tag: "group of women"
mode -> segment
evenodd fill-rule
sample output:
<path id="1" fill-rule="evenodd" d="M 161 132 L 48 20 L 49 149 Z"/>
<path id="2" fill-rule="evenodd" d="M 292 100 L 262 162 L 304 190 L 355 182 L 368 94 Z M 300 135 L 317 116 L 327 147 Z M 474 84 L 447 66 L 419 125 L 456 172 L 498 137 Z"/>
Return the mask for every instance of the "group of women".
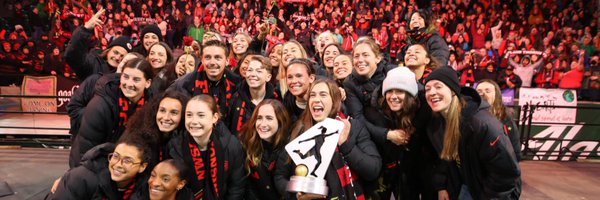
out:
<path id="1" fill-rule="evenodd" d="M 84 81 L 70 107 L 73 141 L 70 157 L 70 170 L 57 180 L 48 199 L 388 199 L 487 199 L 516 199 L 520 196 L 519 143 L 516 128 L 501 103 L 498 86 L 491 82 L 483 82 L 477 90 L 460 87 L 457 73 L 448 66 L 438 65 L 428 46 L 435 37 L 426 37 L 424 42 L 411 45 L 405 52 L 406 67 L 390 65 L 373 38 L 361 38 L 354 45 L 352 52 L 347 55 L 334 38 L 319 40 L 316 64 L 301 44 L 293 40 L 272 46 L 265 56 L 254 50 L 263 38 L 236 33 L 231 47 L 226 46 L 217 33 L 207 32 L 200 48 L 187 52 L 175 59 L 151 24 L 142 34 L 141 53 L 126 53 L 133 49 L 126 41 L 117 39 L 103 53 L 81 51 L 89 41 L 91 30 L 101 23 L 97 14 L 76 31 L 67 51 L 70 63 Z M 328 118 L 341 120 L 344 126 L 325 176 L 329 190 L 326 196 L 304 193 L 291 193 L 285 190 L 296 166 L 284 149 L 285 145 L 316 124 Z M 417 29 L 427 24 L 421 22 L 413 24 Z M 416 16 L 410 20 L 425 20 Z"/>

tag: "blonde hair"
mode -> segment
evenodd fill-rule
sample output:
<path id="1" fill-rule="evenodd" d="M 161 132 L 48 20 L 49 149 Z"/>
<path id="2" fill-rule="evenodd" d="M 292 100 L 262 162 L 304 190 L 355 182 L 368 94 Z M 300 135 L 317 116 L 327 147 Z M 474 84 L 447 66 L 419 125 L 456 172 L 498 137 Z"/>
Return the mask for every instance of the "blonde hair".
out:
<path id="1" fill-rule="evenodd" d="M 443 148 L 440 156 L 443 160 L 452 161 L 460 161 L 459 153 L 460 135 L 460 121 L 462 109 L 462 105 L 464 105 L 463 100 L 455 94 L 453 96 L 445 117 L 446 125 L 443 144 Z"/>
<path id="2" fill-rule="evenodd" d="M 288 91 L 287 80 L 286 82 L 287 67 L 290 65 L 286 66 L 283 66 L 283 54 L 281 60 L 281 65 L 279 66 L 278 73 L 279 85 L 281 93 L 283 96 Z M 289 44 L 296 45 L 299 49 L 302 55 L 302 58 L 308 58 L 306 51 L 304 48 L 298 41 L 294 40 L 290 40 L 290 41 L 285 42 L 282 47 L 282 55 L 284 47 Z"/>
<path id="3" fill-rule="evenodd" d="M 380 46 L 372 37 L 364 36 L 362 37 L 360 37 L 354 45 L 353 48 L 352 55 L 354 55 L 354 51 L 358 45 L 363 44 L 367 44 L 370 48 L 376 57 L 383 57 L 382 52 L 381 54 Z"/>
<path id="4" fill-rule="evenodd" d="M 323 55 L 322 54 L 325 48 L 325 46 L 321 47 L 321 42 L 320 38 L 325 37 L 330 37 L 331 40 L 335 42 L 333 43 L 338 43 L 336 38 L 334 34 L 331 33 L 331 31 L 327 30 L 318 35 L 316 39 L 316 44 L 315 46 L 317 50 L 319 55 Z"/>

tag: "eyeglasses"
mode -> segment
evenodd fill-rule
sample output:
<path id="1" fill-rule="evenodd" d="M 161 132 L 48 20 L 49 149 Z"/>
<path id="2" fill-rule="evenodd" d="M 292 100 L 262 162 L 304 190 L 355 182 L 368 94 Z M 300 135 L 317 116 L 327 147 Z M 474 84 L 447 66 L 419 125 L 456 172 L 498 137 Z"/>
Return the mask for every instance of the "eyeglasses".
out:
<path id="1" fill-rule="evenodd" d="M 121 157 L 119 154 L 115 153 L 110 153 L 109 155 L 108 153 L 108 158 L 109 162 L 114 163 L 119 162 L 125 167 L 129 168 L 133 166 L 134 165 L 140 164 L 143 162 L 133 162 L 135 161 L 131 158 L 127 157 Z"/>

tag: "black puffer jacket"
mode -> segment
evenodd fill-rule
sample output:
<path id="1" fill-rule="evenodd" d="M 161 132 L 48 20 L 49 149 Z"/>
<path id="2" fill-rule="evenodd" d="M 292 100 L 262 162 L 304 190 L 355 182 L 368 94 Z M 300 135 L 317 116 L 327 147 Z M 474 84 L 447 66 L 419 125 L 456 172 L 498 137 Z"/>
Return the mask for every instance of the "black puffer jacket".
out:
<path id="1" fill-rule="evenodd" d="M 47 199 L 66 200 L 95 199 L 109 199 L 113 200 L 122 199 L 122 195 L 118 190 L 115 182 L 111 180 L 111 176 L 108 167 L 108 154 L 113 152 L 115 148 L 114 143 L 104 143 L 93 148 L 84 155 L 82 159 L 82 165 L 71 169 L 63 175 L 54 194 L 50 194 Z M 144 185 L 143 183 L 147 181 L 147 176 L 138 174 L 137 180 L 132 198 L 135 196 L 139 196 L 138 192 L 142 191 Z"/>
<path id="2" fill-rule="evenodd" d="M 208 93 L 205 93 L 209 95 L 217 96 L 217 103 L 219 107 L 221 114 L 226 115 L 227 113 L 228 101 L 233 95 L 237 90 L 237 86 L 243 79 L 235 74 L 230 69 L 229 71 L 227 65 L 223 76 L 220 81 L 214 82 L 208 80 L 207 76 L 205 71 L 189 73 L 184 76 L 179 78 L 172 84 L 171 84 L 167 90 L 175 90 L 194 96 L 195 92 L 193 91 L 196 85 L 196 79 L 199 75 L 203 81 L 206 80 L 209 86 Z"/>
<path id="3" fill-rule="evenodd" d="M 231 133 L 235 136 L 237 136 L 242 127 L 251 117 L 256 107 L 256 105 L 252 102 L 252 98 L 250 93 L 250 89 L 246 81 L 242 81 L 238 87 L 237 91 L 230 100 L 227 114 L 224 122 L 228 127 Z M 266 90 L 265 94 L 264 99 L 275 99 L 280 100 L 281 98 L 278 91 L 271 84 L 267 82 L 266 85 Z"/>
<path id="4" fill-rule="evenodd" d="M 375 145 L 371 139 L 367 129 L 360 120 L 351 119 L 351 129 L 347 141 L 341 145 L 338 144 L 339 152 L 353 173 L 357 173 L 358 179 L 363 187 L 367 184 L 378 178 L 382 165 L 382 161 Z M 294 199 L 296 195 L 285 191 L 290 178 L 294 172 L 295 165 L 287 153 L 288 152 L 282 152 L 278 159 L 274 178 L 277 189 L 287 199 Z M 329 195 L 328 199 L 332 198 L 345 199 L 350 197 L 338 196 L 338 194 L 343 194 L 345 191 L 336 191 L 335 188 L 342 188 L 337 170 L 331 162 L 325 176 L 329 189 Z"/>
<path id="5" fill-rule="evenodd" d="M 116 71 L 116 69 L 108 65 L 107 61 L 99 56 L 99 50 L 89 50 L 92 46 L 91 39 L 94 33 L 83 26 L 79 26 L 74 32 L 69 44 L 67 45 L 64 56 L 65 60 L 74 71 L 79 79 L 83 81 L 89 76 L 93 74 L 102 73 L 111 73 Z"/>
<path id="6" fill-rule="evenodd" d="M 481 99 L 474 89 L 463 87 L 461 93 L 467 102 L 461 113 L 460 142 L 459 147 L 460 165 L 455 162 L 444 162 L 447 166 L 440 169 L 447 169 L 445 173 L 439 174 L 437 183 L 453 183 L 451 196 L 456 196 L 461 184 L 467 185 L 473 198 L 476 199 L 518 199 L 521 192 L 521 188 L 520 169 L 510 141 L 504 132 L 501 122 L 488 112 L 488 103 L 482 103 Z M 427 130 L 428 135 L 434 147 L 440 156 L 443 147 L 443 142 L 445 127 L 444 119 L 438 115 L 433 117 L 430 125 Z M 458 169 L 458 178 L 452 171 Z"/>
<path id="7" fill-rule="evenodd" d="M 81 83 L 78 88 L 71 97 L 70 102 L 67 106 L 67 109 L 70 119 L 71 128 L 69 132 L 71 135 L 76 136 L 78 132 L 85 109 L 90 101 L 94 96 L 97 86 L 101 86 L 105 85 L 112 80 L 119 79 L 120 74 L 112 73 L 107 74 L 101 73 L 92 74 Z M 153 86 L 158 85 L 163 81 L 160 79 L 153 79 L 150 87 L 147 91 L 149 96 L 151 96 L 160 92 L 157 87 Z M 110 76 L 114 78 L 101 78 L 104 76 Z"/>
<path id="8" fill-rule="evenodd" d="M 424 33 L 417 33 L 420 37 L 411 38 L 408 40 L 408 44 L 406 48 L 414 44 L 420 44 L 425 45 L 430 55 L 439 62 L 440 65 L 446 65 L 448 62 L 450 51 L 448 45 L 444 39 L 439 33 L 438 31 L 434 31 L 430 33 L 425 33 L 423 29 L 420 31 Z M 415 38 L 421 38 L 419 40 Z M 403 53 L 401 58 L 403 59 Z M 407 51 L 405 49 L 403 52 Z"/>
<path id="9" fill-rule="evenodd" d="M 282 199 L 281 195 L 276 190 L 274 179 L 274 172 L 276 168 L 276 163 L 278 158 L 280 154 L 286 153 L 283 148 L 279 149 L 273 149 L 273 146 L 271 144 L 264 141 L 261 141 L 264 149 L 262 154 L 261 159 L 260 165 L 254 167 L 251 163 L 247 163 L 249 170 L 247 186 L 245 200 L 277 200 Z"/>
<path id="10" fill-rule="evenodd" d="M 69 164 L 71 168 L 78 166 L 82 156 L 90 149 L 99 144 L 107 142 L 116 142 L 122 134 L 125 128 L 124 126 L 119 126 L 119 117 L 120 107 L 118 103 L 121 92 L 119 88 L 120 80 L 119 74 L 107 74 L 98 79 L 95 89 L 95 93 L 93 97 L 89 102 L 81 119 L 81 124 L 72 146 L 69 159 Z M 151 98 L 151 94 L 147 91 L 144 91 L 146 100 Z"/>
<path id="11" fill-rule="evenodd" d="M 218 137 L 224 151 L 220 153 L 223 157 L 218 159 L 224 160 L 225 166 L 219 166 L 225 169 L 225 177 L 220 177 L 219 180 L 225 180 L 219 187 L 218 196 L 227 200 L 237 200 L 242 199 L 245 194 L 246 180 L 246 174 L 244 166 L 245 156 L 242 146 L 238 139 L 231 134 L 222 122 L 218 122 L 212 133 L 214 137 Z M 189 146 L 190 140 L 194 140 L 193 139 L 186 130 L 183 134 L 177 134 L 178 137 L 172 138 L 169 142 L 170 156 L 174 159 L 179 159 L 184 161 L 190 168 L 192 172 L 190 177 L 187 178 L 188 184 L 185 186 L 190 188 L 194 193 L 202 190 L 205 188 L 195 188 L 194 185 L 199 185 L 196 172 L 194 171 L 195 167 L 191 152 Z M 209 174 L 206 178 L 210 179 Z M 205 167 L 211 167 L 209 165 Z"/>
<path id="12" fill-rule="evenodd" d="M 77 90 L 72 94 L 69 104 L 67 105 L 67 109 L 70 119 L 70 123 L 71 127 L 69 133 L 75 137 L 77 135 L 81 122 L 81 120 L 85 111 L 85 108 L 89 102 L 93 97 L 95 89 L 96 82 L 104 75 L 102 73 L 98 73 L 90 76 L 83 81 L 79 86 Z M 98 83 L 104 85 L 107 83 Z M 110 79 L 102 79 L 107 81 Z"/>
<path id="13" fill-rule="evenodd" d="M 356 119 L 363 119 L 363 110 L 365 106 L 370 106 L 371 95 L 376 88 L 382 84 L 386 76 L 388 71 L 396 67 L 395 65 L 391 65 L 384 59 L 382 59 L 372 77 L 368 78 L 358 75 L 356 71 L 353 71 L 351 75 L 344 82 L 344 87 L 346 94 L 346 99 L 344 103 L 350 116 Z"/>
<path id="14" fill-rule="evenodd" d="M 289 91 L 287 91 L 282 101 L 283 105 L 287 108 L 289 115 L 290 113 L 290 118 L 294 121 L 298 120 L 305 109 L 298 107 L 298 105 L 296 103 L 296 97 Z"/>
<path id="15" fill-rule="evenodd" d="M 379 104 L 379 99 L 384 98 L 381 92 L 382 87 L 380 86 L 373 92 L 369 107 L 365 107 L 364 114 L 367 120 L 374 125 L 369 130 L 372 138 L 376 145 L 383 160 L 383 169 L 380 178 L 386 186 L 390 186 L 385 190 L 392 190 L 398 199 L 411 199 L 418 198 L 419 193 L 423 199 L 430 199 L 429 194 L 434 193 L 431 179 L 431 175 L 433 171 L 433 164 L 436 154 L 428 139 L 425 131 L 432 114 L 431 109 L 427 106 L 422 106 L 425 102 L 423 87 L 418 83 L 420 89 L 416 100 L 418 108 L 412 119 L 412 124 L 416 131 L 411 135 L 410 140 L 407 145 L 396 145 L 387 139 L 387 129 L 398 129 L 400 125 L 397 119 L 393 119 L 385 113 Z M 371 188 L 381 190 L 381 185 L 380 188 Z"/>

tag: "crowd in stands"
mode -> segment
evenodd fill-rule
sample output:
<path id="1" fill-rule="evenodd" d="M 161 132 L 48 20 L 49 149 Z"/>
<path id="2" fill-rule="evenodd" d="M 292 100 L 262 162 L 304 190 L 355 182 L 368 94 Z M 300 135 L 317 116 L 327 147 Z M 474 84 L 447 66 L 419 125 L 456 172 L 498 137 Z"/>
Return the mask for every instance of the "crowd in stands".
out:
<path id="1" fill-rule="evenodd" d="M 81 82 L 68 105 L 73 140 L 69 160 L 70 170 L 55 182 L 48 199 L 85 199 L 93 197 L 112 199 L 159 199 L 160 194 L 179 199 L 311 199 L 320 198 L 353 199 L 388 198 L 405 199 L 518 199 L 521 192 L 519 131 L 502 102 L 501 91 L 530 87 L 574 89 L 581 99 L 598 101 L 600 86 L 598 16 L 597 1 L 547 1 L 443 0 L 429 1 L 371 0 L 363 1 L 341 0 L 260 0 L 172 0 L 41 0 L 32 1 L 9 1 L 7 16 L 0 23 L 0 40 L 3 46 L 0 62 L 2 85 L 19 84 L 20 75 L 49 75 L 62 76 Z M 325 177 L 330 191 L 324 196 L 286 191 L 286 187 L 295 167 L 282 147 L 328 117 L 344 123 Z M 296 152 L 301 157 L 314 156 L 320 164 L 320 151 Z M 161 173 L 170 173 L 174 179 L 157 181 Z M 313 145 L 319 148 L 325 142 L 322 138 Z"/>
<path id="2" fill-rule="evenodd" d="M 402 63 L 404 51 L 413 38 L 414 32 L 408 31 L 409 14 L 418 9 L 414 1 L 377 0 L 365 1 L 337 0 L 329 1 L 309 0 L 305 2 L 290 3 L 280 0 L 255 1 L 201 0 L 190 1 L 136 0 L 69 0 L 65 1 L 49 0 L 5 2 L 10 14 L 0 20 L 0 40 L 3 46 L 0 56 L 2 63 L 1 72 L 15 74 L 76 76 L 61 56 L 74 31 L 101 8 L 106 8 L 106 14 L 102 16 L 104 25 L 95 30 L 95 48 L 106 49 L 113 39 L 120 36 L 129 36 L 134 45 L 140 41 L 139 33 L 147 24 L 158 24 L 167 43 L 173 49 L 183 48 L 183 37 L 187 35 L 201 43 L 205 33 L 211 31 L 221 34 L 230 44 L 235 33 L 244 32 L 251 36 L 258 35 L 258 25 L 266 22 L 271 25 L 266 40 L 270 46 L 292 39 L 299 41 L 311 56 L 316 54 L 315 46 L 318 34 L 327 30 L 332 32 L 345 51 L 350 51 L 359 36 L 371 36 L 375 38 L 388 58 L 395 63 Z M 587 90 L 597 90 L 600 86 L 598 81 L 600 37 L 598 33 L 598 15 L 596 1 L 510 1 L 506 2 L 490 1 L 462 1 L 440 0 L 431 2 L 433 26 L 450 47 L 450 53 L 448 64 L 461 73 L 461 85 L 471 85 L 479 80 L 490 78 L 496 80 L 504 88 L 529 87 L 583 89 L 584 97 Z M 514 72 L 520 79 L 508 79 Z"/>

